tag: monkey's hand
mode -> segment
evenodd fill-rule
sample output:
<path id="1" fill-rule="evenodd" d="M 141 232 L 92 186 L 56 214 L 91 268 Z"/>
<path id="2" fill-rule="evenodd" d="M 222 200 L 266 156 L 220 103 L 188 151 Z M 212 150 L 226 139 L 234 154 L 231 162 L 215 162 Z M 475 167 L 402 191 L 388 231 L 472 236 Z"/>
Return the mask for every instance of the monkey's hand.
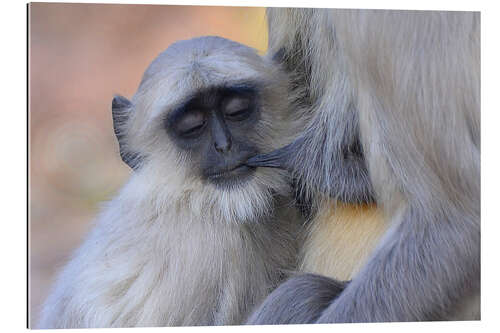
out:
<path id="1" fill-rule="evenodd" d="M 289 279 L 272 292 L 260 306 L 254 312 L 248 320 L 247 324 L 255 325 L 286 324 L 311 323 L 315 322 L 332 301 L 342 292 L 347 283 L 337 281 L 323 276 L 312 274 L 304 274 Z"/>
<path id="2" fill-rule="evenodd" d="M 296 151 L 297 141 L 295 141 L 283 147 L 267 153 L 256 155 L 247 160 L 245 164 L 252 167 L 264 167 L 277 168 L 292 171 L 293 169 L 292 161 L 292 157 Z"/>
<path id="3" fill-rule="evenodd" d="M 299 185 L 306 189 L 305 193 L 310 193 L 318 191 L 328 195 L 334 199 L 349 203 L 370 203 L 375 201 L 372 187 L 359 140 L 340 150 L 327 150 L 328 145 L 325 138 L 320 145 L 307 136 L 301 136 L 288 145 L 270 152 L 254 156 L 247 160 L 245 164 L 252 167 L 267 167 L 284 169 L 290 172 L 297 180 Z"/>

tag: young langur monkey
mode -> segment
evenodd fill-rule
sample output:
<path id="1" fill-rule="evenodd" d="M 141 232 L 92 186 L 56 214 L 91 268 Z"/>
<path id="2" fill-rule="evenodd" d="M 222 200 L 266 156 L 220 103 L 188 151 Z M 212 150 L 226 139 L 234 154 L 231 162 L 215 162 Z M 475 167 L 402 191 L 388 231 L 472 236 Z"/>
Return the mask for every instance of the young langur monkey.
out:
<path id="1" fill-rule="evenodd" d="M 250 156 L 282 146 L 286 133 L 279 125 L 289 123 L 287 117 L 286 80 L 276 66 L 257 55 L 253 49 L 225 39 L 216 37 L 203 37 L 174 43 L 154 60 L 145 72 L 137 92 L 131 100 L 118 96 L 112 102 L 113 120 L 122 158 L 134 170 L 129 181 L 101 213 L 93 230 L 62 272 L 44 307 L 40 327 L 49 328 L 214 325 L 238 324 L 245 320 L 253 306 L 263 299 L 286 275 L 295 264 L 297 216 L 287 198 L 289 188 L 285 173 L 277 170 L 250 167 L 244 164 Z"/>
<path id="2" fill-rule="evenodd" d="M 338 283 L 325 277 L 309 274 L 292 278 L 276 289 L 248 321 L 256 324 L 313 323 L 479 319 L 480 269 L 480 15 L 476 12 L 452 12 L 273 8 L 268 10 L 269 26 L 269 52 L 291 77 L 295 112 L 308 126 L 291 144 L 281 149 L 250 159 L 250 165 L 284 168 L 292 172 L 306 197 L 317 208 L 302 255 L 303 270 L 344 279 L 353 279 L 338 296 Z"/>

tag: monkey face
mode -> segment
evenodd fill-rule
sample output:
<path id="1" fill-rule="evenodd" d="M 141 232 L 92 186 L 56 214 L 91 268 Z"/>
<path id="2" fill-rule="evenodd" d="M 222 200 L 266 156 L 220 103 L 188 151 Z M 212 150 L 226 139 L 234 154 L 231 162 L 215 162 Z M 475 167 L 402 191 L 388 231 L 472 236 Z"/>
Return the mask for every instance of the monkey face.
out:
<path id="1" fill-rule="evenodd" d="M 277 194 L 287 195 L 290 191 L 285 171 L 266 168 L 257 168 L 246 163 L 251 157 L 277 148 L 287 141 L 288 130 L 279 126 L 288 123 L 289 112 L 285 74 L 277 66 L 246 46 L 218 37 L 203 37 L 174 43 L 154 60 L 145 72 L 138 90 L 131 101 L 117 95 L 113 101 L 113 120 L 122 158 L 135 171 L 135 176 L 142 178 L 142 184 L 155 191 L 164 199 L 167 195 L 183 195 L 190 198 L 191 210 L 203 214 L 208 206 L 225 220 L 232 221 L 252 220 L 256 216 L 271 212 L 273 199 Z"/>
<path id="2" fill-rule="evenodd" d="M 246 182 L 255 172 L 255 168 L 245 164 L 248 159 L 258 153 L 259 149 L 248 134 L 255 131 L 255 124 L 259 121 L 260 111 L 258 102 L 259 98 L 257 89 L 253 83 L 241 83 L 233 86 L 212 87 L 199 92 L 184 102 L 166 117 L 164 122 L 166 131 L 172 140 L 179 148 L 188 152 L 199 167 L 199 175 L 202 179 L 220 187 L 230 187 Z"/>

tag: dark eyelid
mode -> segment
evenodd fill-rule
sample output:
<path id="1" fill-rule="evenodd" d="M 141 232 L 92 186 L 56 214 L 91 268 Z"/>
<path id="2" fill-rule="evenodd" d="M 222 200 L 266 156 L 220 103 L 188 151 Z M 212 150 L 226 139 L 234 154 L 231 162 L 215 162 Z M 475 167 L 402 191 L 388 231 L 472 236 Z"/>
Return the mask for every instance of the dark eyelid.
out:
<path id="1" fill-rule="evenodd" d="M 198 110 L 189 110 L 184 113 L 178 120 L 177 126 L 176 126 L 179 134 L 188 136 L 196 133 L 204 127 L 206 122 L 205 117 L 202 111 Z"/>
<path id="2" fill-rule="evenodd" d="M 253 113 L 255 109 L 251 97 L 236 97 L 232 98 L 228 98 L 224 103 L 222 110 L 225 118 L 230 121 L 241 121 L 245 120 L 250 117 Z M 231 103 L 236 103 L 235 105 L 231 105 Z"/>
<path id="3" fill-rule="evenodd" d="M 204 107 L 204 94 L 210 94 L 217 93 L 222 100 L 235 96 L 245 96 L 252 99 L 260 93 L 258 87 L 265 85 L 259 82 L 240 82 L 238 83 L 233 83 L 226 85 L 212 87 L 204 91 L 199 91 L 187 96 L 168 113 L 164 121 L 165 127 L 171 128 L 175 130 L 175 124 L 185 112 L 187 112 L 191 109 Z M 254 109 L 253 101 L 250 101 L 250 109 Z"/>
<path id="4" fill-rule="evenodd" d="M 176 109 L 169 114 L 165 120 L 166 126 L 179 136 L 188 137 L 198 134 L 205 126 L 206 122 L 204 115 L 202 111 L 198 109 L 190 109 L 183 106 Z M 190 125 L 188 119 L 186 124 L 183 124 L 182 121 L 189 117 L 194 117 L 194 121 Z M 195 119 L 199 115 L 199 119 Z"/>
<path id="5" fill-rule="evenodd" d="M 246 97 L 234 97 L 230 98 L 227 98 L 224 104 L 223 108 L 226 115 L 235 115 L 242 112 L 247 110 L 251 107 L 251 103 L 250 98 Z"/>
<path id="6" fill-rule="evenodd" d="M 223 102 L 222 106 L 225 117 L 230 120 L 234 120 L 238 121 L 246 119 L 252 112 L 254 108 L 253 101 L 256 97 L 257 93 L 257 89 L 254 85 L 247 83 L 243 83 L 239 85 L 234 85 L 228 86 L 224 88 L 224 94 Z M 240 105 L 236 105 L 234 110 L 227 110 L 228 105 L 232 103 L 238 103 L 241 102 Z"/>

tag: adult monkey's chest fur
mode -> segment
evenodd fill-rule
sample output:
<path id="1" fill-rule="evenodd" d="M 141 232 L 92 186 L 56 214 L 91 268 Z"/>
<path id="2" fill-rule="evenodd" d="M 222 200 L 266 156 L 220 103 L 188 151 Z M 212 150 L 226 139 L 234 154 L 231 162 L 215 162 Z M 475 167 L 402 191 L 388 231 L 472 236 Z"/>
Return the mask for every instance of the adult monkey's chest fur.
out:
<path id="1" fill-rule="evenodd" d="M 342 203 L 327 199 L 323 204 L 318 213 L 311 222 L 301 255 L 300 270 L 306 272 L 316 273 L 344 281 L 352 279 L 366 261 L 387 229 L 389 224 L 384 218 L 383 212 L 374 204 L 363 204 L 359 205 Z"/>
<path id="2" fill-rule="evenodd" d="M 301 272 L 315 273 L 343 281 L 347 281 L 353 279 L 362 267 L 366 263 L 390 225 L 383 212 L 376 204 L 349 204 L 337 202 L 333 200 L 325 200 L 318 213 L 311 222 L 300 256 L 299 268 Z M 446 320 L 480 320 L 480 294 L 476 293 L 468 296 L 459 302 Z"/>

